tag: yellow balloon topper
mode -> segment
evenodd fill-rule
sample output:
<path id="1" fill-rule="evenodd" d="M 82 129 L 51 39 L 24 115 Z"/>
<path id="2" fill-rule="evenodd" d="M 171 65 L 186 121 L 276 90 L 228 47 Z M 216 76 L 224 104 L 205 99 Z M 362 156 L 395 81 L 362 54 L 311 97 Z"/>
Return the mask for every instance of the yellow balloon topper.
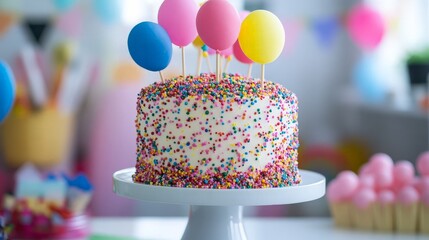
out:
<path id="1" fill-rule="evenodd" d="M 195 47 L 200 48 L 204 45 L 204 43 L 200 37 L 198 36 L 197 36 L 192 43 Z"/>
<path id="2" fill-rule="evenodd" d="M 284 48 L 285 38 L 285 34 L 283 26 L 280 20 L 271 12 L 264 10 L 257 10 L 250 13 L 242 22 L 240 33 L 238 38 L 240 46 L 247 57 L 257 63 L 264 64 L 272 62 L 278 58 Z"/>

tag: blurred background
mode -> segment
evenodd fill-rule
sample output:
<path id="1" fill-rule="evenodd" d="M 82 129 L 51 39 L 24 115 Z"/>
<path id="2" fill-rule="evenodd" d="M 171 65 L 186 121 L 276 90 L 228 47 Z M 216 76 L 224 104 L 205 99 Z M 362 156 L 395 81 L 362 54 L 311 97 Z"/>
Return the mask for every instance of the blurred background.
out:
<path id="1" fill-rule="evenodd" d="M 72 174 L 84 172 L 95 186 L 90 211 L 95 216 L 153 216 L 188 215 L 188 206 L 142 203 L 117 197 L 112 191 L 112 175 L 115 171 L 135 165 L 135 132 L 134 125 L 136 96 L 140 89 L 158 80 L 158 73 L 145 72 L 132 62 L 127 49 L 127 39 L 130 28 L 142 21 L 156 21 L 160 0 L 0 0 L 0 58 L 12 67 L 17 83 L 17 95 L 13 111 L 0 127 L 0 196 L 13 190 L 16 169 L 29 161 L 45 173 L 54 171 Z M 285 48 L 278 60 L 266 67 L 266 78 L 279 83 L 296 93 L 299 99 L 300 168 L 318 171 L 331 180 L 340 170 L 349 169 L 356 171 L 373 153 L 382 152 L 389 154 L 394 160 L 415 160 L 418 155 L 429 148 L 427 75 L 429 71 L 429 2 L 425 0 L 373 0 L 367 1 L 319 0 L 230 0 L 240 10 L 266 9 L 275 13 L 283 23 L 286 34 Z M 246 208 L 246 214 L 256 216 L 322 216 L 330 214 L 325 198 L 313 202 L 295 205 Z M 361 3 L 369 6 L 382 21 L 381 28 L 372 22 L 359 21 L 353 24 L 348 21 Z M 180 48 L 174 47 L 172 63 L 164 73 L 166 77 L 180 74 Z M 191 45 L 186 48 L 188 74 L 196 72 L 198 49 Z M 233 59 L 229 66 L 229 72 L 247 74 L 247 66 Z M 254 67 L 253 76 L 260 76 L 259 67 Z M 208 56 L 213 67 L 215 63 L 215 56 Z M 208 71 L 207 64 L 203 63 L 202 71 Z M 44 108 L 45 104 L 55 108 Z M 50 86 L 41 89 L 39 85 Z"/>

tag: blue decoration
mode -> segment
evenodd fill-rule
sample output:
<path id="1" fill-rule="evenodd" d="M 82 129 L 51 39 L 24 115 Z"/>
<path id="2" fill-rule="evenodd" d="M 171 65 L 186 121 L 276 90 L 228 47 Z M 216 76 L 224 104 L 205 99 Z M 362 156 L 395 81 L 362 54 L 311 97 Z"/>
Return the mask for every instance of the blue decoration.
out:
<path id="1" fill-rule="evenodd" d="M 13 105 L 15 97 L 15 82 L 14 77 L 11 70 L 7 64 L 1 61 L 0 62 L 0 123 L 4 120 L 9 113 Z"/>
<path id="2" fill-rule="evenodd" d="M 323 47 L 331 47 L 333 43 L 334 38 L 336 35 L 340 26 L 337 19 L 333 17 L 326 17 L 328 18 L 319 19 L 314 21 L 313 25 L 316 36 L 319 42 L 322 46 Z"/>
<path id="3" fill-rule="evenodd" d="M 382 77 L 376 65 L 376 61 L 372 55 L 366 55 L 361 58 L 355 67 L 353 74 L 354 76 L 354 83 L 360 94 L 365 101 L 372 102 L 380 102 L 384 100 L 386 94 L 386 90 L 382 83 Z"/>
<path id="4" fill-rule="evenodd" d="M 54 0 L 54 4 L 56 8 L 60 11 L 66 11 L 70 9 L 76 2 L 76 0 Z"/>
<path id="5" fill-rule="evenodd" d="M 131 31 L 128 37 L 128 49 L 133 60 L 140 66 L 148 70 L 153 71 L 160 71 L 166 68 L 171 61 L 172 53 L 172 43 L 169 36 L 163 27 L 157 24 L 152 22 L 143 22 L 136 25 Z"/>
<path id="6" fill-rule="evenodd" d="M 97 14 L 104 22 L 109 23 L 116 22 L 120 17 L 120 12 L 121 6 L 120 1 L 116 0 L 93 0 L 93 6 L 94 10 Z"/>

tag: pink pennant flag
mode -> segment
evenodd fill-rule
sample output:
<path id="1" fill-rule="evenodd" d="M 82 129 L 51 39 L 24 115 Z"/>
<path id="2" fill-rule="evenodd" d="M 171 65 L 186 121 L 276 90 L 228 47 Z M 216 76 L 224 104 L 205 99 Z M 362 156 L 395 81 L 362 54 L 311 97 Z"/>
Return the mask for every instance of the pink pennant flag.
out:
<path id="1" fill-rule="evenodd" d="M 83 18 L 81 9 L 79 7 L 75 7 L 69 11 L 63 13 L 58 19 L 56 24 L 58 29 L 66 34 L 70 37 L 75 38 L 80 35 L 82 27 L 82 22 Z"/>
<path id="2" fill-rule="evenodd" d="M 300 35 L 303 25 L 301 21 L 296 20 L 287 19 L 283 21 L 283 24 L 286 36 L 285 40 L 285 44 L 283 52 L 284 54 L 288 54 L 292 52 L 292 51 L 295 47 L 295 45 L 299 38 L 299 33 Z"/>

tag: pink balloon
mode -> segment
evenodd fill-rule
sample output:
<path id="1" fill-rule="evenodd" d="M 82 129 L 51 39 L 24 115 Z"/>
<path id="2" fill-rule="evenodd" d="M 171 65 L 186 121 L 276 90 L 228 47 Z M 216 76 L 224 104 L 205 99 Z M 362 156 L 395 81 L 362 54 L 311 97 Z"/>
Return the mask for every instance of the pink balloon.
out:
<path id="1" fill-rule="evenodd" d="M 417 169 L 420 175 L 425 176 L 429 176 L 429 151 L 422 153 L 417 159 L 416 163 L 417 167 Z"/>
<path id="2" fill-rule="evenodd" d="M 371 50 L 378 46 L 382 39 L 384 35 L 385 31 L 385 24 L 381 16 L 378 12 L 367 6 L 362 4 L 356 6 L 351 10 L 347 19 L 347 26 L 351 36 L 354 41 L 361 47 L 365 49 Z"/>
<path id="3" fill-rule="evenodd" d="M 246 64 L 251 64 L 254 62 L 246 56 L 242 50 L 240 44 L 239 46 L 239 41 L 236 41 L 233 46 L 233 53 L 236 59 L 240 62 Z"/>
<path id="4" fill-rule="evenodd" d="M 165 0 L 161 5 L 158 14 L 158 22 L 167 32 L 171 39 L 172 43 L 180 47 L 183 47 L 191 43 L 197 36 L 196 21 L 195 23 L 198 10 L 198 6 L 196 2 L 192 0 Z"/>
<path id="5" fill-rule="evenodd" d="M 221 51 L 220 54 L 222 56 L 226 58 L 227 57 L 231 56 L 233 54 L 233 50 L 232 47 L 230 47 L 226 49 Z"/>
<path id="6" fill-rule="evenodd" d="M 203 4 L 197 14 L 196 23 L 198 34 L 206 45 L 211 48 L 220 51 L 231 47 L 236 41 L 238 37 L 241 25 L 240 17 L 237 11 L 228 1 L 222 0 L 210 0 Z"/>

